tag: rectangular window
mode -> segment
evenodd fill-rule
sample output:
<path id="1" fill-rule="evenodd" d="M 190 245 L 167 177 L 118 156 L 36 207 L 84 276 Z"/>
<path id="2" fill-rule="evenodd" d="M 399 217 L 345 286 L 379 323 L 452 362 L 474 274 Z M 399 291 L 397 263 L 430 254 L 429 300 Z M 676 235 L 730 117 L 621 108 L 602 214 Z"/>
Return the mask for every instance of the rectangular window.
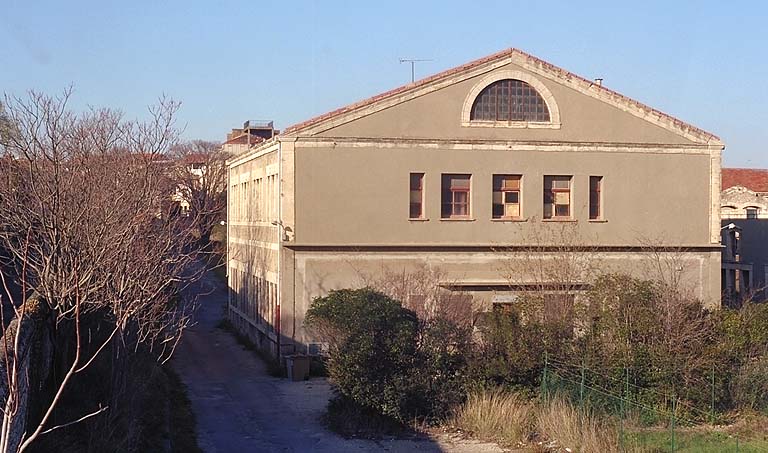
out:
<path id="1" fill-rule="evenodd" d="M 243 183 L 243 199 L 244 203 L 243 210 L 245 220 L 251 220 L 250 216 L 251 210 L 249 184 L 247 181 Z"/>
<path id="2" fill-rule="evenodd" d="M 441 218 L 468 218 L 470 214 L 470 189 L 471 175 L 467 174 L 443 174 L 441 183 L 442 203 Z"/>
<path id="3" fill-rule="evenodd" d="M 502 218 L 519 218 L 521 215 L 520 201 L 521 179 L 521 175 L 493 175 L 492 214 L 493 218 L 501 219 Z"/>
<path id="4" fill-rule="evenodd" d="M 544 210 L 543 217 L 546 219 L 567 219 L 571 217 L 571 176 L 544 176 Z"/>
<path id="5" fill-rule="evenodd" d="M 410 173 L 410 209 L 409 218 L 414 219 L 423 219 L 424 217 L 424 173 Z"/>
<path id="6" fill-rule="evenodd" d="M 602 219 L 603 214 L 602 211 L 602 176 L 590 176 L 589 214 L 589 218 L 592 220 Z"/>
<path id="7" fill-rule="evenodd" d="M 261 215 L 260 202 L 261 204 L 260 194 L 261 178 L 254 179 L 254 188 L 253 199 L 254 197 L 253 205 L 254 213 L 253 218 L 257 221 L 261 220 Z"/>

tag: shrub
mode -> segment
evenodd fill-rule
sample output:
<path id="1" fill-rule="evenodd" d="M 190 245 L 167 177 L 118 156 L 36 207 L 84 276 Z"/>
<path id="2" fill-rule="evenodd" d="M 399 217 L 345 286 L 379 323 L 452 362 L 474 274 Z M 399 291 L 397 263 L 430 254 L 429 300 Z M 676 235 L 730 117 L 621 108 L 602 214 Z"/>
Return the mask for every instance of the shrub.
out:
<path id="1" fill-rule="evenodd" d="M 733 388 L 734 401 L 742 408 L 749 408 L 763 412 L 768 414 L 768 356 L 764 356 L 750 361 L 744 364 L 740 369 L 738 374 L 735 378 Z"/>
<path id="2" fill-rule="evenodd" d="M 543 368 L 545 345 L 542 339 L 544 333 L 541 325 L 533 323 L 525 325 L 521 322 L 519 313 L 514 311 L 505 311 L 495 310 L 487 315 L 484 325 L 480 329 L 482 336 L 482 341 L 472 359 L 471 369 L 473 385 L 481 386 L 501 386 L 532 389 L 538 386 Z"/>
<path id="3" fill-rule="evenodd" d="M 416 354 L 416 339 L 419 324 L 415 313 L 402 307 L 400 303 L 378 292 L 366 289 L 331 291 L 328 296 L 314 299 L 307 313 L 306 324 L 330 344 L 327 367 L 330 378 L 340 395 L 353 401 L 363 408 L 368 408 L 399 421 L 406 421 L 412 412 L 414 383 L 412 379 Z"/>
<path id="4" fill-rule="evenodd" d="M 437 319 L 420 324 L 413 381 L 416 401 L 413 408 L 419 415 L 435 419 L 443 419 L 449 416 L 454 409 L 466 400 L 467 369 L 470 352 L 472 348 L 471 339 L 471 330 L 467 327 L 460 327 L 445 319 Z"/>
<path id="5" fill-rule="evenodd" d="M 418 419 L 426 421 L 442 420 L 465 399 L 467 353 L 471 348 L 471 333 L 468 327 L 459 327 L 443 318 L 420 322 L 413 311 L 403 308 L 400 303 L 376 291 L 367 289 L 332 291 L 328 296 L 315 299 L 307 313 L 306 325 L 330 345 L 327 363 L 328 374 L 339 395 L 337 403 L 331 406 L 330 410 L 368 412 L 372 410 L 383 416 L 402 422 Z"/>
<path id="6" fill-rule="evenodd" d="M 470 362 L 471 376 L 469 387 L 498 386 L 535 393 L 540 383 L 546 353 L 558 367 L 580 374 L 582 367 L 588 370 L 586 382 L 618 396 L 624 394 L 627 376 L 630 380 L 633 397 L 650 408 L 667 411 L 672 394 L 681 399 L 686 408 L 691 406 L 701 410 L 683 414 L 690 418 L 706 417 L 714 400 L 715 407 L 723 411 L 731 408 L 731 381 L 743 362 L 765 354 L 768 346 L 768 304 L 749 304 L 739 310 L 706 311 L 698 301 L 668 286 L 619 274 L 599 276 L 585 296 L 576 300 L 573 329 L 542 321 L 541 311 L 547 308 L 533 295 L 522 298 L 519 305 L 487 314 L 481 328 L 482 340 Z M 608 403 L 601 405 L 609 412 L 614 405 Z"/>
<path id="7" fill-rule="evenodd" d="M 720 311 L 718 321 L 719 330 L 718 335 L 721 354 L 726 355 L 730 354 L 736 360 L 743 359 L 748 360 L 768 353 L 768 303 L 745 303 L 740 309 L 725 309 Z"/>
<path id="8" fill-rule="evenodd" d="M 364 407 L 353 400 L 342 395 L 336 395 L 329 402 L 327 411 L 324 417 L 324 421 L 331 430 L 347 438 L 352 437 L 375 438 L 385 435 L 397 435 L 403 432 L 404 426 L 401 421 L 382 414 L 378 411 L 369 407 Z"/>
<path id="9" fill-rule="evenodd" d="M 588 303 L 583 309 L 584 335 L 578 339 L 577 354 L 572 363 L 577 364 L 583 361 L 587 367 L 605 375 L 609 389 L 616 394 L 622 394 L 622 384 L 628 368 L 633 387 L 640 393 L 637 397 L 646 405 L 661 409 L 669 403 L 662 395 L 675 395 L 694 407 L 709 408 L 712 401 L 712 373 L 716 373 L 715 382 L 725 383 L 731 369 L 727 357 L 718 350 L 717 315 L 704 309 L 700 302 L 687 296 L 674 288 L 650 281 L 637 279 L 623 275 L 605 275 L 598 278 L 587 295 Z M 715 399 L 722 403 L 727 399 L 726 386 L 719 384 Z"/>

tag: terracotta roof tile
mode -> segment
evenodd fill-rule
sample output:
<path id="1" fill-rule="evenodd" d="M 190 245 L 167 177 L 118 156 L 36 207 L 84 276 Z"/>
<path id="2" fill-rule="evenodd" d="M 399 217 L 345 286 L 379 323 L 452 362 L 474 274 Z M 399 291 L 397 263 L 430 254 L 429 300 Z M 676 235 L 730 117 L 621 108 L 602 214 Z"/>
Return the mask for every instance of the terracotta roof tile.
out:
<path id="1" fill-rule="evenodd" d="M 243 134 L 226 141 L 225 144 L 249 144 L 248 134 Z M 250 140 L 250 144 L 254 145 L 264 141 L 265 139 L 261 137 L 255 135 L 251 135 Z"/>
<path id="2" fill-rule="evenodd" d="M 498 60 L 514 55 L 520 56 L 531 63 L 557 75 L 563 79 L 576 81 L 593 87 L 614 99 L 629 104 L 661 119 L 665 119 L 671 122 L 677 127 L 701 136 L 706 139 L 721 140 L 717 136 L 687 123 L 674 117 L 614 91 L 599 85 L 595 85 L 594 82 L 579 76 L 518 49 L 510 48 L 433 75 L 415 82 L 404 85 L 369 98 L 343 107 L 296 124 L 285 129 L 284 133 L 292 133 L 334 117 L 368 106 L 376 102 L 420 87 L 441 79 L 446 78 L 493 61 Z"/>
<path id="3" fill-rule="evenodd" d="M 768 169 L 731 168 L 723 168 L 721 179 L 723 190 L 736 186 L 742 186 L 754 192 L 763 192 L 768 193 Z"/>

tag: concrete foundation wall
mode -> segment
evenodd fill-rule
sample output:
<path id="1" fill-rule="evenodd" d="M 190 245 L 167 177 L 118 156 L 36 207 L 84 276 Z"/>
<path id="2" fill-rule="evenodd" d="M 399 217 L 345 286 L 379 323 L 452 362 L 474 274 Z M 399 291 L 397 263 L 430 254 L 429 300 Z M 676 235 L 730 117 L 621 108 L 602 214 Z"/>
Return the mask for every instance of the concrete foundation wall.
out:
<path id="1" fill-rule="evenodd" d="M 520 251 L 434 251 L 408 252 L 358 251 L 345 252 L 307 251 L 296 252 L 295 320 L 297 327 L 295 339 L 302 344 L 314 341 L 303 327 L 304 315 L 314 297 L 327 295 L 330 290 L 363 287 L 370 277 L 376 278 L 387 272 L 418 272 L 426 267 L 438 271 L 447 286 L 459 284 L 485 286 L 481 291 L 469 286 L 465 293 L 473 295 L 473 306 L 476 311 L 490 310 L 494 295 L 518 294 L 507 287 L 512 283 L 518 284 L 526 280 L 536 282 L 536 270 L 532 269 L 529 275 L 517 276 L 512 280 L 507 277 L 509 271 L 522 269 L 525 262 Z M 617 251 L 613 252 L 584 252 L 580 259 L 587 260 L 602 273 L 625 273 L 639 278 L 656 279 L 660 277 L 658 264 L 667 269 L 677 269 L 683 287 L 689 289 L 692 295 L 699 298 L 712 308 L 720 305 L 720 250 L 714 249 L 709 251 L 657 253 L 652 251 L 640 252 Z"/>

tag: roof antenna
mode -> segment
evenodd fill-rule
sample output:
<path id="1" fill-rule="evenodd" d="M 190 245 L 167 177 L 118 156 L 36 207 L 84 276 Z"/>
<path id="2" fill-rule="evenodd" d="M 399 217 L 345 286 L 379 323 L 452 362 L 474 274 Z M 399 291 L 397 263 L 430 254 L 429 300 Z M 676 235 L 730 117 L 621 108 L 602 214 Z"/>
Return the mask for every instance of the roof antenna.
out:
<path id="1" fill-rule="evenodd" d="M 404 58 L 400 58 L 399 61 L 401 63 L 405 63 L 407 62 L 411 64 L 411 83 L 415 83 L 415 63 L 418 62 L 428 62 L 433 61 L 432 59 Z"/>

